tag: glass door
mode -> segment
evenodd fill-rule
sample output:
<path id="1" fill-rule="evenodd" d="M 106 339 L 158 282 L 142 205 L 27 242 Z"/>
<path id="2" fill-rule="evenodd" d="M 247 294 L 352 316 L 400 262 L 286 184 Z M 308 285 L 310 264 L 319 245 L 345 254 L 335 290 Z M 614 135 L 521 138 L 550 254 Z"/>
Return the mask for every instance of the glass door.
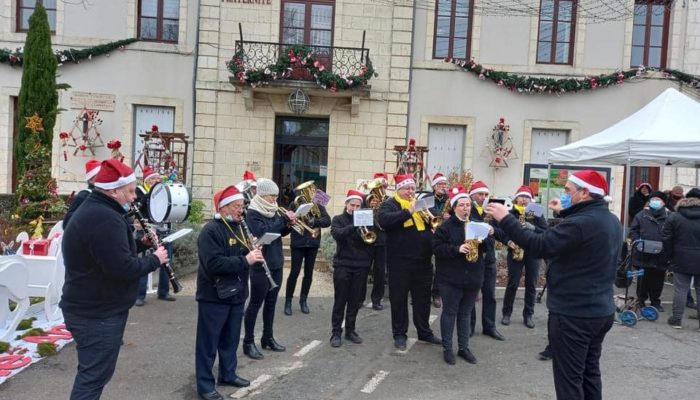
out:
<path id="1" fill-rule="evenodd" d="M 328 139 L 329 123 L 328 119 L 285 117 L 276 117 L 275 146 L 273 168 L 273 180 L 280 186 L 280 205 L 287 206 L 294 198 L 293 189 L 300 184 L 309 180 L 313 180 L 317 188 L 326 191 L 326 184 L 328 149 Z"/>

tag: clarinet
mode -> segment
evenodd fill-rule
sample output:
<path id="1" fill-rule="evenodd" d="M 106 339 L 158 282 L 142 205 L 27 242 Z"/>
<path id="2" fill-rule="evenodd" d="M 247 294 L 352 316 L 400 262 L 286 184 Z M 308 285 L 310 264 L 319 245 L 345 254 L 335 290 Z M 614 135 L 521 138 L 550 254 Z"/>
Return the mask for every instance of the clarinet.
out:
<path id="1" fill-rule="evenodd" d="M 251 233 L 244 218 L 242 216 L 240 222 L 243 229 L 248 240 L 250 247 L 256 247 L 254 238 Z M 278 287 L 278 286 L 272 277 L 270 270 L 265 260 L 263 258 L 262 264 L 265 274 L 269 281 L 270 285 L 269 290 L 273 290 Z"/>
<path id="2" fill-rule="evenodd" d="M 158 249 L 160 242 L 156 234 L 151 229 L 151 225 L 147 223 L 145 219 L 136 205 L 132 205 L 130 211 L 139 222 L 146 235 L 147 235 L 152 245 L 153 249 Z M 181 284 L 175 275 L 173 270 L 169 262 L 160 267 L 165 268 L 174 293 L 180 292 L 183 288 Z"/>

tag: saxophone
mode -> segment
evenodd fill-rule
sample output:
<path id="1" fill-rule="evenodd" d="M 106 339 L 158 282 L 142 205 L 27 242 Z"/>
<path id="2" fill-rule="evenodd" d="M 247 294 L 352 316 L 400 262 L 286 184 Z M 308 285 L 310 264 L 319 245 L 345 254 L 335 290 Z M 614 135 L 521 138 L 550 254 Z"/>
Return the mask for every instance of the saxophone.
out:
<path id="1" fill-rule="evenodd" d="M 524 249 L 516 245 L 516 247 L 512 252 L 512 257 L 514 261 L 522 261 L 524 258 Z M 522 212 L 519 217 L 519 222 L 522 227 L 525 224 L 526 220 L 526 214 L 523 210 L 523 214 Z"/>
<path id="2" fill-rule="evenodd" d="M 481 242 L 479 239 L 466 239 L 466 235 L 467 227 L 469 222 L 468 218 L 465 222 L 465 239 L 464 244 L 467 245 L 469 251 L 466 255 L 466 260 L 471 263 L 475 263 L 478 259 L 479 255 L 478 251 L 478 247 Z"/>

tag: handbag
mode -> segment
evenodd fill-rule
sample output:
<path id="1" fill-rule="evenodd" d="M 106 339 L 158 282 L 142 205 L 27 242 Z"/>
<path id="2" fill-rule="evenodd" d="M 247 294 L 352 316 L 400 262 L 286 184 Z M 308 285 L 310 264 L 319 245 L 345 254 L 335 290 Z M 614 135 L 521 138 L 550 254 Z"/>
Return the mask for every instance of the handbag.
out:
<path id="1" fill-rule="evenodd" d="M 660 254 L 663 249 L 663 244 L 661 241 L 647 240 L 639 240 L 636 244 L 636 250 L 643 253 L 650 254 Z"/>
<path id="2" fill-rule="evenodd" d="M 242 281 L 237 276 L 236 281 L 230 282 L 223 281 L 221 278 L 217 279 L 214 284 L 219 299 L 224 300 L 236 295 L 241 292 L 244 288 Z"/>

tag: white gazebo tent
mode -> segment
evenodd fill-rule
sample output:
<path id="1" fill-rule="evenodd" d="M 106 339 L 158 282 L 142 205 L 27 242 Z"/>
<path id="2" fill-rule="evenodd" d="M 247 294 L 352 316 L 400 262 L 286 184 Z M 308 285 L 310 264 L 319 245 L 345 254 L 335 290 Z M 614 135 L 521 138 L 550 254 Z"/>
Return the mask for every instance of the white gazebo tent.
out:
<path id="1" fill-rule="evenodd" d="M 700 103 L 672 88 L 668 88 L 649 103 L 633 114 L 599 133 L 561 147 L 549 150 L 548 164 L 559 163 L 625 165 L 628 178 L 631 166 L 666 166 L 698 168 L 700 164 Z M 626 193 L 630 193 L 631 179 L 627 179 Z"/>

